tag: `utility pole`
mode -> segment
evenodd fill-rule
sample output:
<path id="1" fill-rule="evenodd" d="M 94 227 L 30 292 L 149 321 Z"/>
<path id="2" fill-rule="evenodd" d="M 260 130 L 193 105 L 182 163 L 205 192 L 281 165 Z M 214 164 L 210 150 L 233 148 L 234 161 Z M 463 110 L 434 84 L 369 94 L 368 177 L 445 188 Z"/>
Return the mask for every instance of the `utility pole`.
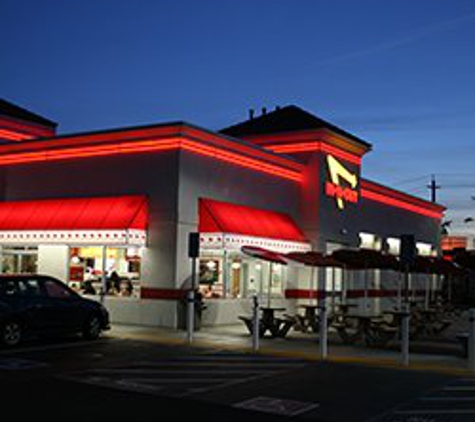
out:
<path id="1" fill-rule="evenodd" d="M 435 203 L 437 202 L 436 198 L 437 196 L 436 194 L 437 190 L 441 188 L 441 186 L 436 184 L 435 175 L 432 175 L 431 178 L 431 182 L 427 187 L 431 192 L 431 200 L 434 204 Z"/>

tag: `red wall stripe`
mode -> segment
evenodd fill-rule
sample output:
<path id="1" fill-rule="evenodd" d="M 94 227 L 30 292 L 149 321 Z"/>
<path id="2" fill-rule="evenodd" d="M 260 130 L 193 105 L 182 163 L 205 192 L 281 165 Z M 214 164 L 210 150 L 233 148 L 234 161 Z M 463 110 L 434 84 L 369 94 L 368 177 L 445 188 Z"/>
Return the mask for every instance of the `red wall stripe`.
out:
<path id="1" fill-rule="evenodd" d="M 140 297 L 143 299 L 147 299 L 170 300 L 180 300 L 184 298 L 186 294 L 186 290 L 178 289 L 150 288 L 152 287 L 142 287 L 140 291 Z"/>
<path id="2" fill-rule="evenodd" d="M 289 289 L 285 291 L 285 297 L 289 299 L 302 299 L 323 298 L 325 293 L 321 290 L 295 289 Z M 367 295 L 370 298 L 397 297 L 398 291 L 394 289 L 369 289 Z M 347 298 L 365 298 L 365 293 L 364 289 L 357 289 L 353 290 L 347 290 Z M 423 296 L 426 294 L 426 290 L 416 290 L 415 293 L 416 296 Z M 326 294 L 327 298 L 332 296 L 332 291 L 327 291 Z M 335 296 L 341 296 L 341 292 L 335 292 Z"/>

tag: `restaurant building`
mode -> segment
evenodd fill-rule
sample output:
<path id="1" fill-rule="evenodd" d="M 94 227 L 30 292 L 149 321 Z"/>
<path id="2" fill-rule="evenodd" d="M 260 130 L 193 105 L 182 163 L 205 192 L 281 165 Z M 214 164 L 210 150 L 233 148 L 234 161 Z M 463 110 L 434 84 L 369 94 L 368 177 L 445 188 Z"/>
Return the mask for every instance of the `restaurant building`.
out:
<path id="1" fill-rule="evenodd" d="M 337 298 L 343 290 L 341 270 L 320 271 L 314 276 L 309 268 L 297 265 L 271 266 L 242 253 L 242 246 L 257 246 L 279 252 L 289 252 L 314 250 L 328 253 L 341 248 L 369 248 L 397 254 L 401 234 L 415 234 L 420 255 L 438 254 L 443 207 L 363 178 L 362 165 L 371 145 L 355 136 L 295 106 L 283 107 L 218 131 L 212 131 L 184 122 L 177 122 L 57 136 L 54 122 L 2 100 L 0 108 L 0 272 L 38 272 L 58 277 L 80 292 L 98 293 L 106 275 L 108 292 L 105 301 L 114 321 L 145 325 L 176 327 L 182 315 L 183 293 L 190 286 L 191 264 L 187 254 L 189 232 L 200 232 L 199 283 L 207 304 L 203 322 L 210 325 L 236 323 L 238 315 L 249 311 L 250 297 L 256 293 L 270 296 L 290 309 L 318 293 L 318 278 Z M 397 274 L 389 271 L 356 271 L 345 285 L 345 295 L 359 303 L 363 312 L 378 312 L 387 300 L 393 299 Z M 412 291 L 417 296 L 426 284 L 422 283 Z M 367 290 L 362 294 L 363 278 Z"/>

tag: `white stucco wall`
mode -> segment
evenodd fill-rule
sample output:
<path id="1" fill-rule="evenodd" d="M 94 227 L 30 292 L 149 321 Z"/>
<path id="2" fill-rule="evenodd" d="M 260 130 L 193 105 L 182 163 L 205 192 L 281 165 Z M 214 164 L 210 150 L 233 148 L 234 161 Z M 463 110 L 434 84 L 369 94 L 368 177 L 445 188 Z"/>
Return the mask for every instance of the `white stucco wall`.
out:
<path id="1" fill-rule="evenodd" d="M 39 245 L 38 250 L 38 273 L 55 277 L 63 281 L 68 281 L 68 268 L 69 250 L 68 246 L 62 245 Z"/>

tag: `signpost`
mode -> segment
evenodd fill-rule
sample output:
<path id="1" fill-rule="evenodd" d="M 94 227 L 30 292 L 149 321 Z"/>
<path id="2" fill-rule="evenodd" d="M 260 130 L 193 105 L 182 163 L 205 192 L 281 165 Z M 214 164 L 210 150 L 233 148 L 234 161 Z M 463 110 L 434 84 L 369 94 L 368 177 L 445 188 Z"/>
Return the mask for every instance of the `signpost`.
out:
<path id="1" fill-rule="evenodd" d="M 253 326 L 252 332 L 253 334 L 252 341 L 253 351 L 256 352 L 259 350 L 259 338 L 260 334 L 259 311 L 259 300 L 257 295 L 256 293 L 253 297 L 253 322 L 252 320 Z"/>
<path id="2" fill-rule="evenodd" d="M 328 355 L 328 325 L 327 314 L 326 283 L 326 277 L 319 277 L 319 284 L 318 288 L 321 293 L 321 296 L 319 300 L 319 310 L 320 320 L 319 333 L 320 359 L 327 359 Z"/>
<path id="3" fill-rule="evenodd" d="M 402 235 L 400 238 L 400 256 L 399 256 L 401 265 L 404 269 L 404 302 L 402 306 L 401 331 L 401 348 L 402 362 L 404 366 L 409 366 L 409 353 L 410 331 L 410 314 L 409 291 L 409 272 L 410 268 L 415 262 L 417 255 L 416 243 L 414 235 Z"/>
<path id="4" fill-rule="evenodd" d="M 468 345 L 467 349 L 468 353 L 469 369 L 472 373 L 475 372 L 475 309 L 471 308 L 469 311 L 469 332 L 467 342 L 468 340 Z"/>
<path id="5" fill-rule="evenodd" d="M 189 233 L 188 250 L 188 255 L 191 260 L 192 269 L 191 274 L 191 279 L 190 288 L 187 294 L 187 340 L 188 344 L 192 344 L 193 340 L 194 329 L 195 315 L 195 302 L 196 278 L 196 260 L 199 256 L 200 242 L 200 238 L 199 233 L 195 232 Z"/>

